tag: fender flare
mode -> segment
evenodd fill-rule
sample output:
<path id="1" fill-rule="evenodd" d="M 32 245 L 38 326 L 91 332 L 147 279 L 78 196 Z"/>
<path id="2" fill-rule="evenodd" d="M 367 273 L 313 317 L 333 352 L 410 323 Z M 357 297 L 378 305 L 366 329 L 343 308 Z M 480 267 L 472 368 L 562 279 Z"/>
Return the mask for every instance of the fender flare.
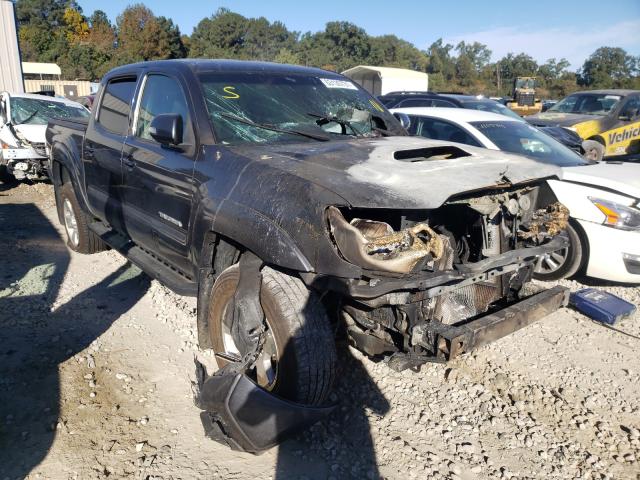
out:
<path id="1" fill-rule="evenodd" d="M 302 272 L 308 272 L 313 271 L 312 264 L 303 253 L 291 236 L 272 219 L 253 209 L 228 199 L 220 201 L 219 207 L 213 216 L 208 230 L 225 237 L 252 252 L 266 263 L 281 268 Z M 248 230 L 247 226 L 252 226 Z"/>
<path id="2" fill-rule="evenodd" d="M 83 191 L 81 187 L 81 174 L 80 167 L 77 162 L 73 160 L 73 155 L 69 150 L 66 145 L 59 142 L 54 142 L 51 147 L 50 160 L 50 166 L 49 171 L 51 180 L 54 186 L 54 190 L 56 197 L 56 204 L 58 204 L 58 190 L 55 186 L 61 186 L 64 182 L 62 168 L 67 171 L 69 179 L 71 182 L 80 206 L 87 212 L 89 212 L 88 205 Z M 62 222 L 62 215 L 60 209 L 58 209 L 59 220 Z"/>

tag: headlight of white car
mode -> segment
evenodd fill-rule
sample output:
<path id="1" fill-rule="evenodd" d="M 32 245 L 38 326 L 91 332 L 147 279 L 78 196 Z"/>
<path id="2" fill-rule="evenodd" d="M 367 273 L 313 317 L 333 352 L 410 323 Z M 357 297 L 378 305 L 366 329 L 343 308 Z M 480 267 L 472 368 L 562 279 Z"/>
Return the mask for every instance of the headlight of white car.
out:
<path id="1" fill-rule="evenodd" d="M 608 200 L 591 197 L 588 199 L 606 216 L 603 224 L 617 228 L 627 230 L 640 230 L 640 209 L 637 208 L 637 204 L 634 206 L 627 206 Z"/>

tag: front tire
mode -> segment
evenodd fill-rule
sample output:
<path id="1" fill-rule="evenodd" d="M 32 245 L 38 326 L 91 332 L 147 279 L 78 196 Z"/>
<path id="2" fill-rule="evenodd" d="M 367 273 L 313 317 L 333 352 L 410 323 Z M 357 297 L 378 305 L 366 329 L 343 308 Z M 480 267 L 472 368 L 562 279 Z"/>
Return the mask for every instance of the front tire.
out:
<path id="1" fill-rule="evenodd" d="M 62 213 L 63 223 L 67 237 L 67 246 L 73 251 L 84 254 L 93 254 L 105 250 L 106 246 L 99 236 L 90 230 L 88 226 L 92 219 L 80 206 L 71 183 L 64 183 L 60 190 L 60 206 Z"/>
<path id="2" fill-rule="evenodd" d="M 262 285 L 260 295 L 260 302 L 264 311 L 267 325 L 264 343 L 254 367 L 245 373 L 260 386 L 286 399 L 308 405 L 318 405 L 323 403 L 330 393 L 335 374 L 336 354 L 334 337 L 324 308 L 317 294 L 309 290 L 299 278 L 265 267 L 262 271 Z M 231 337 L 229 321 L 231 316 L 226 314 L 226 309 L 230 308 L 239 279 L 239 265 L 233 265 L 220 274 L 212 289 L 207 313 L 210 336 L 214 351 L 237 357 L 239 353 Z M 218 367 L 222 367 L 228 362 L 216 356 Z"/>
<path id="3" fill-rule="evenodd" d="M 569 246 L 562 250 L 539 256 L 536 262 L 533 275 L 535 279 L 545 281 L 552 281 L 571 277 L 579 271 L 583 263 L 584 255 L 584 249 L 582 241 L 576 229 L 569 223 L 565 229 L 569 238 Z"/>

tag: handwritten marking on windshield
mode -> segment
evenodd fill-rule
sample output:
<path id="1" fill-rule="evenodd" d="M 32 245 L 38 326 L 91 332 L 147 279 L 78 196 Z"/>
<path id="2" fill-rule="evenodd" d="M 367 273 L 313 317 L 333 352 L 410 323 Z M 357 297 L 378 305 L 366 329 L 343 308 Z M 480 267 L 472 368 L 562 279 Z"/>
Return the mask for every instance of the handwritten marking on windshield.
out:
<path id="1" fill-rule="evenodd" d="M 227 95 L 223 95 L 222 98 L 229 99 L 236 99 L 240 98 L 240 95 L 235 92 L 236 87 L 232 86 L 224 86 L 223 90 Z"/>

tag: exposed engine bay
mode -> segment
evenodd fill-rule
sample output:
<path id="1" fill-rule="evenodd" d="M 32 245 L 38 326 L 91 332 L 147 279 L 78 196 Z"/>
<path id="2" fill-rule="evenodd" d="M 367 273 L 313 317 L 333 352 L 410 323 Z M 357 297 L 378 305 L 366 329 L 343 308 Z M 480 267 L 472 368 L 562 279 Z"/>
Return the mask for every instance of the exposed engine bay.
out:
<path id="1" fill-rule="evenodd" d="M 329 207 L 327 214 L 331 233 L 337 249 L 344 259 L 371 271 L 372 277 L 388 275 L 406 277 L 428 278 L 431 288 L 393 291 L 379 297 L 345 300 L 341 307 L 351 340 L 369 355 L 393 354 L 400 369 L 438 357 L 437 346 L 433 344 L 437 332 L 449 326 L 460 326 L 491 312 L 500 310 L 520 299 L 520 290 L 530 279 L 537 249 L 566 240 L 562 234 L 568 223 L 570 211 L 556 200 L 547 183 L 507 189 L 500 189 L 453 198 L 438 209 L 425 211 L 394 211 L 352 210 Z"/>
<path id="2" fill-rule="evenodd" d="M 45 143 L 30 142 L 22 133 L 11 126 L 11 123 L 3 126 L 0 132 L 0 143 L 2 148 L 0 151 L 0 165 L 5 166 L 9 174 L 13 175 L 18 180 L 39 180 L 47 178 L 46 163 L 48 156 Z"/>

